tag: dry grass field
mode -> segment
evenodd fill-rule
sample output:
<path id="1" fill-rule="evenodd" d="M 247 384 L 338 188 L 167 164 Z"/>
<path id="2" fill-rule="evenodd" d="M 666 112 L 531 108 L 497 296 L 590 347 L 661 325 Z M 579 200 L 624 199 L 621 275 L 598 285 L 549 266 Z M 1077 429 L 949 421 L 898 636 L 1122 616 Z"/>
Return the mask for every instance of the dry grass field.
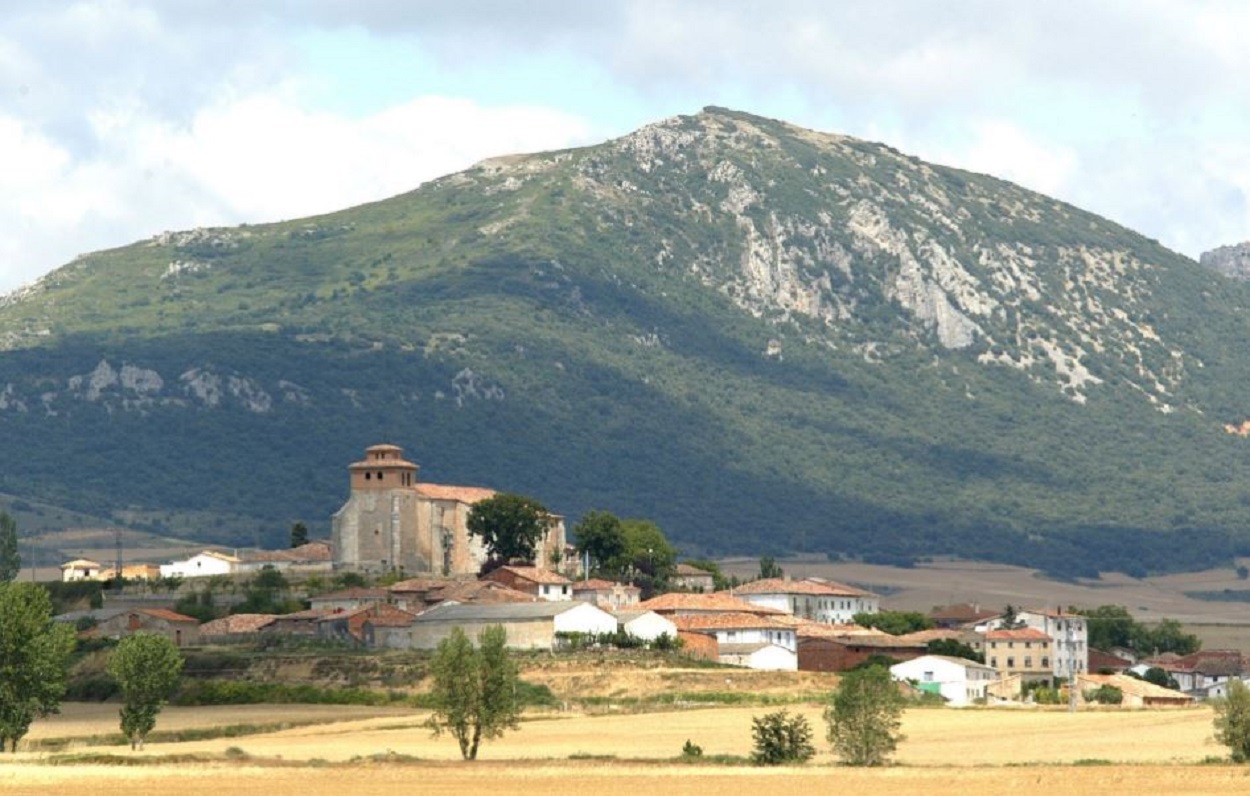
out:
<path id="1" fill-rule="evenodd" d="M 285 722 L 321 722 L 234 738 L 153 744 L 139 754 L 118 746 L 75 746 L 60 755 L 23 751 L 0 760 L 0 790 L 6 794 L 81 791 L 93 793 L 264 793 L 268 796 L 416 791 L 427 794 L 593 792 L 601 794 L 757 793 L 762 789 L 862 788 L 875 794 L 945 793 L 965 794 L 1126 792 L 1223 793 L 1250 791 L 1250 767 L 1199 764 L 1226 751 L 1211 740 L 1211 711 L 1206 708 L 1166 711 L 957 710 L 928 709 L 908 711 L 895 765 L 879 770 L 841 768 L 825 749 L 808 766 L 776 769 L 673 762 L 687 738 L 702 746 L 706 755 L 749 755 L 751 718 L 766 711 L 761 708 L 693 709 L 659 713 L 590 716 L 560 713 L 531 716 L 517 732 L 484 744 L 477 764 L 460 763 L 454 740 L 430 738 L 421 712 L 320 706 L 250 706 L 237 708 L 166 708 L 157 729 Z M 91 737 L 115 731 L 115 706 L 66 705 L 65 715 L 36 724 L 31 738 Z M 141 766 L 69 761 L 68 754 L 99 761 L 98 754 L 145 762 Z M 810 719 L 825 747 L 819 705 L 795 707 Z"/>

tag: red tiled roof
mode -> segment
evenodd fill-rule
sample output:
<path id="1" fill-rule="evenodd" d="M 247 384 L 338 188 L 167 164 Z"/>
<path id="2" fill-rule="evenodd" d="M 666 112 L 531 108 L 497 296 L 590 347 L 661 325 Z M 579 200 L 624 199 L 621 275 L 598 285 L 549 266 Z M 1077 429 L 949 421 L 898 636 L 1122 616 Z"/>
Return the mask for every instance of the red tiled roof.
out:
<path id="1" fill-rule="evenodd" d="M 929 613 L 929 617 L 936 621 L 943 621 L 964 623 L 977 621 L 999 616 L 1002 612 L 984 609 L 977 605 L 964 603 L 951 605 L 936 609 Z"/>
<path id="2" fill-rule="evenodd" d="M 365 622 L 376 627 L 409 627 L 417 615 L 389 605 L 378 605 L 368 617 Z"/>
<path id="3" fill-rule="evenodd" d="M 201 636 L 225 635 L 256 632 L 265 626 L 273 622 L 276 616 L 271 614 L 235 614 L 207 622 L 200 626 Z"/>
<path id="4" fill-rule="evenodd" d="M 703 594 L 670 592 L 640 603 L 633 607 L 638 610 L 651 610 L 660 613 L 680 611 L 687 612 L 743 612 L 757 614 L 784 614 L 779 610 L 755 605 L 724 593 Z"/>
<path id="5" fill-rule="evenodd" d="M 740 612 L 672 616 L 668 617 L 679 630 L 696 631 L 715 629 L 793 629 L 792 627 L 769 616 Z"/>
<path id="6" fill-rule="evenodd" d="M 569 579 L 557 573 L 542 569 L 537 567 L 508 565 L 494 571 L 505 571 L 534 583 L 541 584 L 563 585 L 570 584 Z"/>
<path id="7" fill-rule="evenodd" d="M 1032 641 L 1037 640 L 1052 641 L 1051 637 L 1038 629 L 1033 628 L 1001 629 L 988 630 L 985 637 L 989 640 L 1019 640 Z"/>
<path id="8" fill-rule="evenodd" d="M 414 489 L 424 496 L 435 500 L 451 500 L 471 505 L 495 495 L 497 491 L 487 488 L 479 487 L 443 485 L 427 483 L 419 483 L 414 485 Z"/>
<path id="9" fill-rule="evenodd" d="M 800 594 L 816 596 L 844 596 L 848 593 L 841 591 L 828 584 L 807 580 L 794 580 L 782 578 L 771 578 L 748 582 L 729 591 L 733 595 L 781 594 Z M 857 595 L 863 593 L 856 591 Z"/>

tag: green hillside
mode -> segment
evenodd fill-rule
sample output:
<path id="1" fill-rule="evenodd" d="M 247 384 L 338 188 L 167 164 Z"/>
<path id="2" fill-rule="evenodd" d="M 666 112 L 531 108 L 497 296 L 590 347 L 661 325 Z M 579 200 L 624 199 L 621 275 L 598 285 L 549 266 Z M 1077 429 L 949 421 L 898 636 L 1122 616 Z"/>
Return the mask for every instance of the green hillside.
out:
<path id="1" fill-rule="evenodd" d="M 346 467 L 372 442 L 400 443 L 430 481 L 489 485 L 534 495 L 573 520 L 591 507 L 653 518 L 690 554 L 819 552 L 893 562 L 949 554 L 1034 565 L 1062 574 L 1198 568 L 1250 551 L 1250 441 L 1224 433 L 1223 424 L 1248 418 L 1247 289 L 1109 221 L 993 178 L 927 164 L 877 144 L 822 134 L 723 109 L 708 109 L 587 149 L 501 158 L 385 201 L 296 222 L 174 233 L 84 257 L 0 301 L 0 444 L 0 492 L 144 527 L 228 543 L 280 542 L 293 518 L 324 528 L 346 495 Z"/>

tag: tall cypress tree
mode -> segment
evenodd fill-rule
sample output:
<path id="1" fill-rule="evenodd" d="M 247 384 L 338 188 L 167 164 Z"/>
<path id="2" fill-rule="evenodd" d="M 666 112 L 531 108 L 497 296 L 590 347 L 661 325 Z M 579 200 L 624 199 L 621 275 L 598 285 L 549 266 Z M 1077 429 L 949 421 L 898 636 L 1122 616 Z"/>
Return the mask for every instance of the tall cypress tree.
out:
<path id="1" fill-rule="evenodd" d="M 18 549 L 18 542 L 16 528 L 16 521 L 6 512 L 0 511 L 0 581 L 7 582 L 13 581 L 19 573 L 21 568 L 21 559 Z"/>

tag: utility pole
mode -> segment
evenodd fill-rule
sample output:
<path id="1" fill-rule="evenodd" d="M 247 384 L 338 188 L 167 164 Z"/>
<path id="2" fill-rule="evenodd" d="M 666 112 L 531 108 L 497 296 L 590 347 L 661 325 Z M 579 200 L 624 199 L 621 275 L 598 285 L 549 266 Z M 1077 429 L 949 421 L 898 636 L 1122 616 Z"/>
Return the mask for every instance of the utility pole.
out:
<path id="1" fill-rule="evenodd" d="M 118 593 L 123 592 L 123 544 L 121 527 L 120 526 L 115 529 L 115 567 L 114 571 L 115 581 L 115 588 Z"/>

